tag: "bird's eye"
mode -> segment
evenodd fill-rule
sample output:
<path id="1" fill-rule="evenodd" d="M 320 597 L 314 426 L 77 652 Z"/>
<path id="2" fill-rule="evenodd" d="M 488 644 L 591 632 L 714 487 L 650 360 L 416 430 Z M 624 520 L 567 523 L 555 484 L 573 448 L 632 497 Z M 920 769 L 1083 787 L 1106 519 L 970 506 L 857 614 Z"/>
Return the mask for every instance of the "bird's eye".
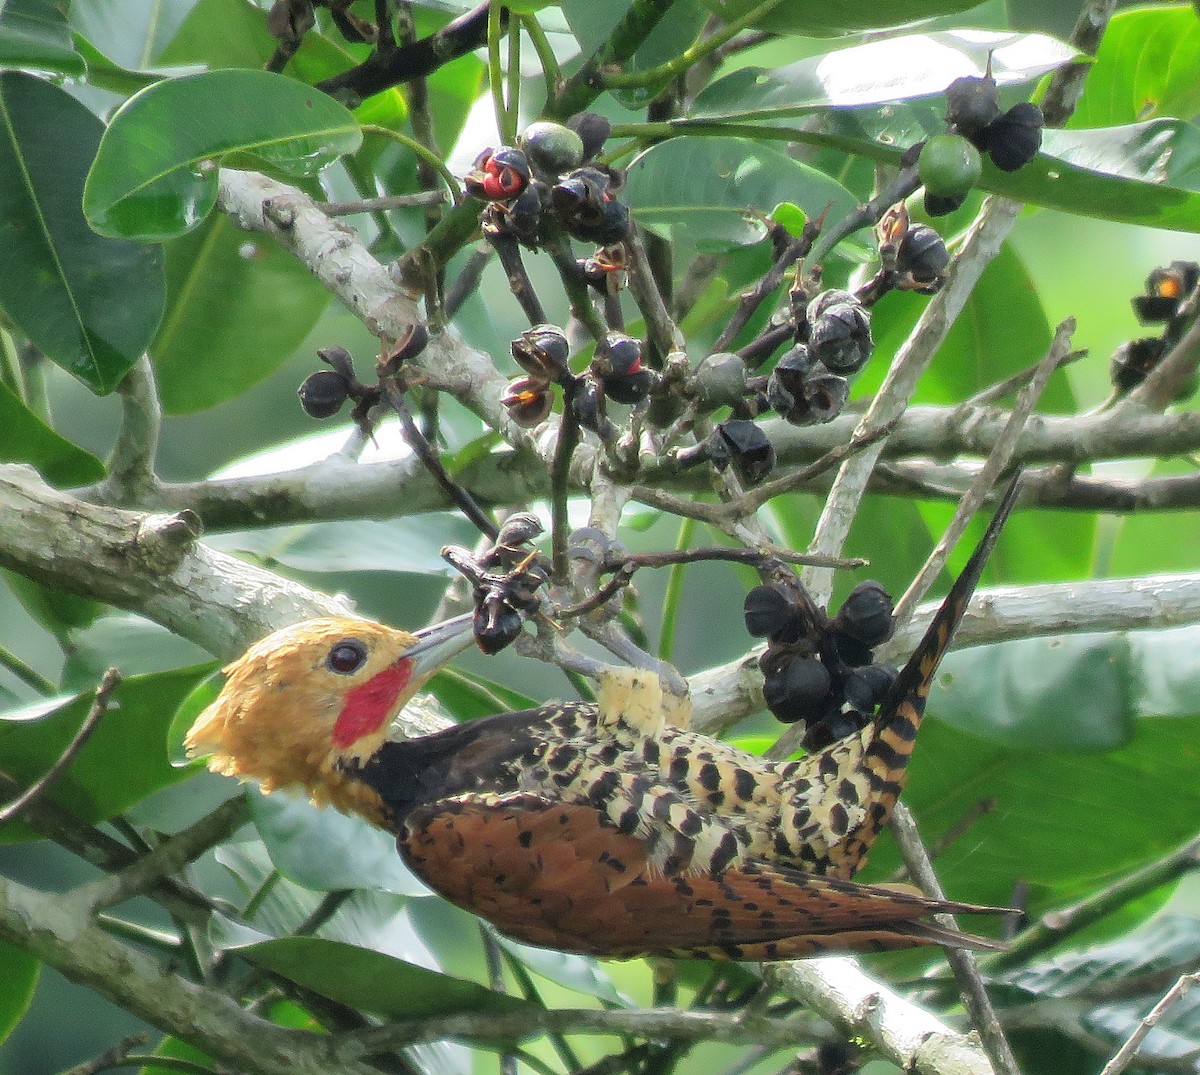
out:
<path id="1" fill-rule="evenodd" d="M 339 641 L 330 651 L 326 661 L 327 666 L 334 672 L 347 675 L 356 672 L 366 660 L 367 654 L 365 644 L 355 639 Z"/>

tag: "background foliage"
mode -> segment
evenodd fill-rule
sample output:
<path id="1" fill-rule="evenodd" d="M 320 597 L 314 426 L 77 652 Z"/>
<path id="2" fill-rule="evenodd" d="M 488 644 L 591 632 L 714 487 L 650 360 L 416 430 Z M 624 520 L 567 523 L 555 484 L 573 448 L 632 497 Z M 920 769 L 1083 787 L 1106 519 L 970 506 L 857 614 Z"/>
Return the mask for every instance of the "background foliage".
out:
<path id="1" fill-rule="evenodd" d="M 310 88 L 366 59 L 370 47 L 346 42 L 323 9 L 280 75 L 261 70 L 277 54 L 266 8 L 249 0 L 8 0 L 0 19 L 0 462 L 31 464 L 52 486 L 109 506 L 198 511 L 208 544 L 322 591 L 347 595 L 362 614 L 413 627 L 441 609 L 450 579 L 440 545 L 473 542 L 470 524 L 429 499 L 402 510 L 356 501 L 311 514 L 285 499 L 256 519 L 198 482 L 250 478 L 323 460 L 353 437 L 349 424 L 316 433 L 294 398 L 320 347 L 344 345 L 368 368 L 379 341 L 290 251 L 217 209 L 218 175 L 206 162 L 263 170 L 324 202 L 445 188 L 410 149 L 376 132 L 425 130 L 457 177 L 496 135 L 486 49 L 469 51 L 422 82 L 384 90 L 354 108 Z M 1008 102 L 1043 95 L 1048 73 L 1065 62 L 1077 5 L 911 1 L 885 5 L 889 21 L 932 20 L 876 34 L 877 5 L 782 0 L 712 70 L 699 63 L 679 108 L 688 122 L 667 141 L 652 103 L 671 78 L 615 85 L 582 103 L 612 118 L 630 175 L 625 193 L 639 227 L 672 243 L 677 280 L 698 263 L 713 269 L 682 323 L 693 362 L 708 351 L 744 289 L 771 264 L 758 218 L 786 202 L 836 221 L 868 197 L 910 144 L 942 128 L 940 90 L 988 51 L 955 32 L 965 27 L 1019 33 L 992 61 Z M 936 860 L 941 883 L 954 898 L 1006 904 L 1020 885 L 1032 921 L 1166 859 L 1200 829 L 1197 626 L 1128 633 L 1120 614 L 1083 634 L 1055 634 L 1053 614 L 1038 636 L 968 648 L 947 660 L 905 797 L 931 845 L 966 816 L 974 821 Z M 1008 175 L 989 167 L 964 208 L 933 223 L 956 250 L 988 194 L 1028 203 L 920 380 L 913 403 L 948 408 L 1040 360 L 1062 318 L 1077 318 L 1073 345 L 1091 353 L 1055 375 L 1039 406 L 1044 414 L 1081 415 L 1109 398 L 1108 355 L 1141 330 L 1128 304 L 1154 266 L 1200 256 L 1200 22 L 1191 4 L 1122 8 L 1109 22 L 1075 111 L 1029 167 Z M 106 929 L 195 973 L 198 958 L 213 987 L 284 981 L 301 987 L 265 992 L 260 1012 L 282 1026 L 343 1028 L 346 1010 L 394 1019 L 557 1006 L 631 1008 L 668 1003 L 672 993 L 646 964 L 606 965 L 495 940 L 410 878 L 381 833 L 291 800 L 247 795 L 250 823 L 191 869 L 190 882 L 225 909 L 186 929 L 145 898 L 117 908 Z M 14 572 L 0 586 L 0 769 L 23 787 L 51 765 L 83 718 L 104 668 L 122 669 L 118 703 L 49 798 L 141 850 L 227 799 L 232 786 L 178 760 L 179 729 L 202 702 L 215 654 L 145 617 Z M 1197 891 L 1185 861 L 1172 860 L 1079 936 L 984 969 L 1025 1072 L 1097 1072 L 1173 981 L 1199 964 Z M 988 574 L 991 584 L 1060 584 L 1047 608 L 1071 604 L 1074 582 L 1198 570 L 1195 498 L 1173 511 L 1064 510 L 1049 498 L 1012 520 Z M 15 948 L 0 948 L 0 1072 L 40 1075 L 95 1056 L 143 1024 Z M 691 675 L 747 653 L 740 606 L 752 571 L 699 563 L 675 574 L 642 572 L 627 609 L 645 641 Z M 895 594 L 907 588 L 950 518 L 953 498 L 868 492 L 845 545 Z M 461 720 L 570 690 L 558 669 L 508 653 L 469 656 L 433 685 L 443 710 Z M 630 1070 L 777 1071 L 838 1033 L 814 1017 L 791 1048 L 703 1043 L 628 1053 Z M 629 2 L 565 1 L 532 9 L 566 75 L 610 43 Z M 686 42 L 756 8 L 747 0 L 677 0 L 620 68 L 642 74 L 679 58 Z M 528 325 L 493 264 L 452 321 L 461 337 L 512 377 L 509 342 Z M 96 876 L 75 857 L 16 822 L 0 832 L 0 871 L 14 880 L 56 893 Z M 854 385 L 853 400 L 868 401 L 930 300 L 892 292 L 873 309 L 874 359 Z M 469 485 L 499 441 L 474 412 L 445 396 L 438 420 L 447 465 Z M 128 401 L 147 354 L 164 415 L 153 474 L 118 470 L 138 420 Z M 634 502 L 623 515 L 622 541 L 644 549 L 725 541 L 719 531 Z M 520 1070 L 574 1070 L 634 1047 L 634 1038 L 574 1036 L 526 1041 Z M 1143 1044 L 1145 1070 L 1196 1070 L 1200 1008 L 1185 1000 Z M 1111 481 L 1192 476 L 1193 454 L 1103 449 L 1080 473 Z M 930 957 L 872 959 L 868 970 L 954 1020 L 962 1012 Z M 421 241 L 429 219 L 419 206 L 351 217 L 374 256 L 387 264 Z M 762 507 L 758 519 L 781 544 L 809 547 L 824 491 L 815 484 Z M 442 1042 L 411 1047 L 406 1063 L 434 1073 L 497 1070 L 496 1052 Z M 684 1008 L 701 992 L 736 1004 L 750 972 L 683 966 L 675 989 Z M 520 127 L 542 113 L 548 87 L 528 36 L 519 60 Z M 875 256 L 867 230 L 843 241 L 825 263 L 825 284 L 841 285 Z M 449 2 L 404 7 L 418 38 L 437 31 L 469 5 Z M 568 311 L 548 258 L 527 258 L 534 283 L 557 324 Z M 500 507 L 528 508 L 528 492 L 509 472 L 475 492 Z M 791 468 L 822 453 L 776 421 L 781 457 Z M 363 465 L 406 452 L 393 422 L 362 453 Z M 779 726 L 761 714 L 728 733 L 764 745 Z M 888 878 L 900 861 L 890 840 L 875 851 L 867 878 Z M 161 1055 L 212 1063 L 180 1040 L 154 1038 Z M 464 241 L 448 260 L 452 282 L 475 247 Z"/>

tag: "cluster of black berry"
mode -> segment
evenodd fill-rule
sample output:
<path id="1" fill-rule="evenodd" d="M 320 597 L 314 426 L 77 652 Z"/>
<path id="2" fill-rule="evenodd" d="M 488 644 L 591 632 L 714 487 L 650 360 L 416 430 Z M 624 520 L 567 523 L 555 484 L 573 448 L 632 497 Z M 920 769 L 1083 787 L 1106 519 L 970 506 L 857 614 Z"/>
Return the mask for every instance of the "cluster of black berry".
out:
<path id="1" fill-rule="evenodd" d="M 488 203 L 480 219 L 485 232 L 510 235 L 531 248 L 540 245 L 545 224 L 553 218 L 573 238 L 606 246 L 618 244 L 629 232 L 629 208 L 615 196 L 624 182 L 621 172 L 593 160 L 611 131 L 608 121 L 592 113 L 580 113 L 565 125 L 549 122 L 535 122 L 518 137 L 518 145 L 483 150 L 464 180 L 468 193 Z"/>
<path id="2" fill-rule="evenodd" d="M 1180 339 L 1195 319 L 1197 311 L 1188 309 L 1188 301 L 1200 281 L 1200 265 L 1194 262 L 1174 261 L 1169 266 L 1157 268 L 1147 277 L 1145 293 L 1131 300 L 1134 310 L 1141 324 L 1161 324 L 1165 326 L 1160 336 L 1135 339 L 1118 347 L 1111 360 L 1110 374 L 1114 387 L 1122 394 L 1138 386 Z M 1181 389 L 1178 399 L 1188 398 L 1195 390 L 1197 385 L 1193 379 Z"/>
<path id="3" fill-rule="evenodd" d="M 1041 145 L 1044 117 L 1039 106 L 1028 102 L 1021 102 L 1002 112 L 996 80 L 988 76 L 980 78 L 966 77 L 955 80 L 946 91 L 946 120 L 953 132 L 960 134 L 973 144 L 980 152 L 988 154 L 997 168 L 1005 172 L 1017 171 L 1034 158 Z"/>
<path id="4" fill-rule="evenodd" d="M 550 574 L 527 545 L 543 531 L 538 518 L 530 513 L 518 513 L 509 517 L 499 531 L 494 547 L 478 560 L 460 546 L 446 546 L 441 555 L 472 582 L 474 607 L 473 630 L 476 643 L 482 652 L 491 655 L 510 645 L 520 633 L 523 620 L 536 611 L 540 600 L 537 591 Z"/>
<path id="5" fill-rule="evenodd" d="M 829 289 L 817 295 L 797 314 L 794 346 L 781 357 L 767 382 L 766 397 L 768 404 L 790 423 L 801 426 L 828 422 L 838 415 L 849 398 L 849 378 L 861 370 L 871 355 L 873 346 L 869 315 L 861 302 L 850 291 Z"/>
<path id="6" fill-rule="evenodd" d="M 365 428 L 370 410 L 382 399 L 382 390 L 379 384 L 367 385 L 358 380 L 350 353 L 344 347 L 337 346 L 317 350 L 318 357 L 331 368 L 318 371 L 305 378 L 298 390 L 301 406 L 310 417 L 322 419 L 337 415 L 347 400 L 355 401 L 350 417 L 361 427 Z M 429 336 L 426 328 L 420 324 L 413 324 L 378 369 L 380 375 L 396 372 L 406 360 L 421 353 L 428 344 Z"/>
<path id="7" fill-rule="evenodd" d="M 553 404 L 552 385 L 557 384 L 563 389 L 564 399 L 583 427 L 607 440 L 615 435 L 615 428 L 606 416 L 606 398 L 621 404 L 633 405 L 643 402 L 659 381 L 659 374 L 643 365 L 642 343 L 624 333 L 610 332 L 597 343 L 592 361 L 586 371 L 577 376 L 568 367 L 569 345 L 563 330 L 551 325 L 540 325 L 525 331 L 512 345 L 512 353 L 527 375 L 510 381 L 502 401 L 512 419 L 523 427 L 532 427 L 548 417 Z"/>
<path id="8" fill-rule="evenodd" d="M 864 728 L 899 674 L 893 666 L 874 662 L 873 649 L 890 638 L 894 629 L 892 599 L 878 582 L 866 581 L 852 589 L 832 621 L 813 607 L 794 583 L 776 583 L 757 586 L 746 595 L 744 611 L 748 633 L 770 640 L 759 664 L 764 676 L 764 695 L 768 708 L 781 722 L 805 724 L 804 747 L 814 751 Z"/>

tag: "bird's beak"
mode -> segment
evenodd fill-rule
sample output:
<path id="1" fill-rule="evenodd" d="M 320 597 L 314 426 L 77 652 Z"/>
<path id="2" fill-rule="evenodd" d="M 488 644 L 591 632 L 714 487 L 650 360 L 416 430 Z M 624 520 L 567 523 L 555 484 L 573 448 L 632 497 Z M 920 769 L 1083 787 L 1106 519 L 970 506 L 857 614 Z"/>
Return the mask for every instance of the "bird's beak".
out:
<path id="1" fill-rule="evenodd" d="M 405 652 L 405 659 L 413 661 L 414 681 L 423 682 L 470 645 L 473 640 L 473 613 L 466 613 L 438 623 L 416 632 L 417 642 Z"/>

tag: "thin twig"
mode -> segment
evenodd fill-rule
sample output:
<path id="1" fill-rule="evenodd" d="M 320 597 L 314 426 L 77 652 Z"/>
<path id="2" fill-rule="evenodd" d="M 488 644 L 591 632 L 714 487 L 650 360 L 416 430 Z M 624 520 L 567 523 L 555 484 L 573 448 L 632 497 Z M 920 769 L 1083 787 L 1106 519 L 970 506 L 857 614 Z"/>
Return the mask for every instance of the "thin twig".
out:
<path id="1" fill-rule="evenodd" d="M 484 236 L 495 251 L 500 262 L 505 271 L 511 291 L 532 325 L 545 325 L 549 319 L 525 268 L 519 244 L 516 239 L 494 227 L 484 226 Z"/>
<path id="2" fill-rule="evenodd" d="M 864 434 L 894 420 L 905 410 L 919 378 L 948 333 L 987 264 L 995 257 L 1017 218 L 1021 205 L 1006 199 L 988 198 L 966 242 L 952 263 L 943 288 L 927 304 L 912 332 L 897 352 L 880 389 L 855 433 Z M 811 548 L 832 554 L 842 549 L 884 443 L 878 442 L 841 465 L 818 522 Z M 829 573 L 821 569 L 806 571 L 804 582 L 818 604 L 826 604 L 832 587 Z"/>
<path id="3" fill-rule="evenodd" d="M 494 539 L 498 533 L 498 528 L 466 489 L 453 480 L 445 469 L 436 450 L 425 438 L 408 408 L 403 393 L 390 377 L 385 377 L 382 382 L 387 402 L 397 414 L 403 428 L 406 441 L 444 492 L 481 532 Z"/>
<path id="4" fill-rule="evenodd" d="M 752 288 L 742 294 L 737 307 L 712 347 L 712 352 L 720 352 L 728 349 L 765 299 L 779 287 L 787 270 L 810 251 L 819 233 L 823 218 L 813 221 L 806 221 L 800 236 L 788 241 L 768 272 L 759 279 Z"/>
<path id="5" fill-rule="evenodd" d="M 990 797 L 975 801 L 962 816 L 949 827 L 928 851 L 930 862 L 935 861 L 972 829 L 979 819 L 995 811 L 997 804 L 997 799 Z M 887 880 L 894 883 L 903 881 L 908 876 L 907 867 L 900 865 Z"/>
<path id="6" fill-rule="evenodd" d="M 1038 362 L 1017 372 L 979 391 L 962 402 L 959 406 L 963 408 L 970 408 L 992 405 L 1026 385 L 1041 367 L 1042 361 Z M 1061 368 L 1088 356 L 1090 352 L 1086 348 L 1068 352 L 1062 357 L 1057 368 Z"/>
<path id="7" fill-rule="evenodd" d="M 123 678 L 116 668 L 109 668 L 105 673 L 97 690 L 92 705 L 79 728 L 67 746 L 47 771 L 29 787 L 0 810 L 0 826 L 13 819 L 49 790 L 58 778 L 62 776 L 91 736 L 108 709 L 114 692 Z"/>
<path id="8" fill-rule="evenodd" d="M 1158 888 L 1200 867 L 1200 834 L 1169 854 L 1123 877 L 1075 904 L 1049 912 L 1018 935 L 1006 951 L 989 956 L 982 963 L 990 975 L 1012 967 L 1026 964 L 1031 958 L 1057 945 L 1067 938 Z"/>
<path id="9" fill-rule="evenodd" d="M 655 280 L 646 249 L 639 231 L 635 225 L 625 243 L 627 257 L 630 291 L 645 321 L 648 338 L 659 355 L 664 357 L 674 352 L 682 352 L 686 348 L 683 335 L 678 326 L 673 320 Z"/>
<path id="10" fill-rule="evenodd" d="M 6 669 L 28 686 L 44 697 L 50 697 L 58 693 L 58 687 L 53 681 L 44 676 L 6 647 L 0 646 L 0 668 Z"/>
<path id="11" fill-rule="evenodd" d="M 857 569 L 869 565 L 869 561 L 861 558 L 835 557 L 780 548 L 772 545 L 765 548 L 740 548 L 721 546 L 703 546 L 694 548 L 632 553 L 628 552 L 612 555 L 606 560 L 606 570 L 614 566 L 640 568 L 658 568 L 703 561 L 725 561 L 760 567 L 773 560 L 802 565 L 827 567 L 833 569 Z"/>
<path id="12" fill-rule="evenodd" d="M 570 470 L 571 459 L 580 438 L 580 429 L 578 420 L 570 400 L 565 400 L 563 414 L 560 421 L 550 475 L 551 487 L 552 543 L 553 580 L 559 584 L 566 583 L 568 576 L 567 549 L 570 529 L 569 514 Z"/>
<path id="13" fill-rule="evenodd" d="M 1020 1071 L 986 991 L 986 987 L 972 954 L 968 950 L 947 948 L 944 953 L 955 974 L 973 1027 L 978 1031 L 985 1051 L 998 1075 L 1020 1075 Z M 945 895 L 935 873 L 911 813 L 903 803 L 898 803 L 893 814 L 892 827 L 910 876 L 929 897 L 944 900 Z M 952 915 L 939 915 L 936 920 L 952 928 L 958 928 Z"/>
<path id="14" fill-rule="evenodd" d="M 1068 318 L 1059 325 L 1052 342 L 1035 375 L 1019 393 L 1007 422 L 984 465 L 959 503 L 953 518 L 917 576 L 896 605 L 894 615 L 896 622 L 903 623 L 942 571 L 950 553 L 990 491 L 1010 464 L 1021 432 L 1050 378 L 1070 349 L 1070 339 L 1075 327 L 1074 319 Z"/>
<path id="15" fill-rule="evenodd" d="M 446 192 L 439 190 L 428 190 L 410 194 L 368 198 L 346 201 L 317 203 L 326 216 L 335 217 L 416 207 L 443 205 L 449 201 Z"/>
<path id="16" fill-rule="evenodd" d="M 1144 1018 L 1120 1049 L 1103 1069 L 1100 1075 L 1119 1075 L 1136 1059 L 1139 1047 L 1150 1032 L 1186 994 L 1190 988 L 1200 982 L 1200 973 L 1183 974 L 1162 998 Z"/>
<path id="17" fill-rule="evenodd" d="M 193 824 L 170 837 L 149 853 L 138 858 L 118 872 L 83 885 L 74 890 L 74 897 L 93 911 L 110 907 L 145 891 L 163 878 L 176 873 L 208 849 L 228 838 L 249 819 L 249 806 L 244 795 L 238 794 Z"/>
<path id="18" fill-rule="evenodd" d="M 121 423 L 117 439 L 108 461 L 108 474 L 103 483 L 112 498 L 118 502 L 131 500 L 152 493 L 157 485 L 154 467 L 161 432 L 162 414 L 153 366 L 144 354 L 133 365 L 117 386 L 122 405 Z"/>
<path id="19" fill-rule="evenodd" d="M 65 1070 L 59 1075 L 95 1075 L 116 1066 L 121 1066 L 131 1052 L 138 1047 L 143 1046 L 149 1041 L 149 1034 L 139 1033 L 124 1038 L 111 1048 L 93 1059 Z"/>

